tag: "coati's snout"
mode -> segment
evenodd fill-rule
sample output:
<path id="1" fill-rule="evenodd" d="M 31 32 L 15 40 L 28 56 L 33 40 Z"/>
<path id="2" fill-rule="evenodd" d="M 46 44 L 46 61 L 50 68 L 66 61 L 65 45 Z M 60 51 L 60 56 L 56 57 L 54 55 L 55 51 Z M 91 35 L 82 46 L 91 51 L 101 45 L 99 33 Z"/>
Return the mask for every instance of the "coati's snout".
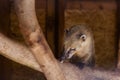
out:
<path id="1" fill-rule="evenodd" d="M 65 60 L 68 60 L 71 59 L 73 56 L 76 55 L 78 52 L 80 52 L 81 49 L 80 48 L 82 45 L 83 44 L 87 37 L 86 36 L 85 34 L 81 34 L 81 33 L 76 34 L 75 36 L 72 36 L 72 39 L 69 40 L 70 43 L 69 43 L 69 46 L 67 40 L 64 45 L 64 44 L 63 55 L 61 59 L 62 62 L 64 62 Z M 75 38 L 76 40 L 74 40 Z M 78 40 L 77 42 L 76 40 Z M 75 43 L 74 41 L 76 41 Z M 74 42 L 74 43 L 73 42 Z"/>

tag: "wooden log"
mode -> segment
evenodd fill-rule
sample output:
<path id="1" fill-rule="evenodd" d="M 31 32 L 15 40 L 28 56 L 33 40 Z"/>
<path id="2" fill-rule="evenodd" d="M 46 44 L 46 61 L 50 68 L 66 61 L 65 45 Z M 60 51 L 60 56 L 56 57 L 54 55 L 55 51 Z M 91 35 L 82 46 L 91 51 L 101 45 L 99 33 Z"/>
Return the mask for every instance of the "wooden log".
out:
<path id="1" fill-rule="evenodd" d="M 45 39 L 42 31 L 39 25 L 36 17 L 35 8 L 35 0 L 14 0 L 15 4 L 15 8 L 17 16 L 18 16 L 19 24 L 20 29 L 29 48 L 32 52 L 32 53 L 35 57 L 41 68 L 47 79 L 48 80 L 65 80 L 65 78 L 60 68 L 58 62 L 57 64 L 57 60 L 54 57 L 51 50 L 48 45 Z"/>

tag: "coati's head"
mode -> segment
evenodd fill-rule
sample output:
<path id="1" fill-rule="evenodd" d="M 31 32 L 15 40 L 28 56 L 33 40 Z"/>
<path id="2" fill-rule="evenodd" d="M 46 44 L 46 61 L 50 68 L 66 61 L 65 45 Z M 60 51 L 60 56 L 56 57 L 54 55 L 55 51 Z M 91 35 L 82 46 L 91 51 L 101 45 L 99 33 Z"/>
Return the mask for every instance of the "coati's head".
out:
<path id="1" fill-rule="evenodd" d="M 70 28 L 65 30 L 64 43 L 63 56 L 61 58 L 61 62 L 63 62 L 67 60 L 68 60 L 73 63 L 79 63 L 79 62 L 87 65 L 91 64 L 89 65 L 93 64 L 94 50 L 94 43 L 93 36 L 91 32 L 92 32 L 90 28 L 85 25 L 81 24 L 82 25 L 75 25 Z"/>

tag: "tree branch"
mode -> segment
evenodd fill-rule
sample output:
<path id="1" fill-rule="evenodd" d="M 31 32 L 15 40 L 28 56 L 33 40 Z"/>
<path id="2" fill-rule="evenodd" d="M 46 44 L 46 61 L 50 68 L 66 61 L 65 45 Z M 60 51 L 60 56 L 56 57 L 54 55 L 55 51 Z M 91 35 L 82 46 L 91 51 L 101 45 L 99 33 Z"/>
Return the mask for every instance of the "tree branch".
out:
<path id="1" fill-rule="evenodd" d="M 19 63 L 23 65 L 27 66 L 36 70 L 42 72 L 42 71 L 35 59 L 31 52 L 30 52 L 26 46 L 16 42 L 6 37 L 1 33 L 0 34 L 0 54 L 6 57 L 7 58 Z"/>
<path id="2" fill-rule="evenodd" d="M 39 64 L 41 64 L 41 63 L 40 61 L 38 65 L 38 63 L 34 57 L 33 56 L 31 52 L 25 45 L 22 45 L 14 41 L 9 39 L 0 33 L 0 51 L 1 55 L 2 55 L 8 58 L 13 60 L 14 61 L 22 64 L 32 68 L 36 70 L 41 71 L 40 66 L 39 68 Z M 67 80 L 120 80 L 120 73 L 116 72 L 107 71 L 103 70 L 100 70 L 96 69 L 92 70 L 88 68 L 83 68 L 85 69 L 81 70 L 74 66 L 68 63 L 64 64 L 60 64 L 59 62 L 55 61 L 55 63 L 59 64 L 61 66 L 63 73 L 64 73 Z M 34 22 L 33 20 L 29 19 L 29 16 L 28 19 L 31 21 L 27 23 L 23 18 L 24 24 L 21 24 L 21 26 L 25 25 L 25 21 L 26 22 L 26 24 L 30 23 L 29 24 L 30 27 L 31 25 L 31 24 L 32 20 Z M 31 30 L 28 30 L 29 34 L 26 33 L 27 36 L 24 36 L 24 37 L 29 39 L 30 36 L 29 35 L 31 32 Z M 31 48 L 36 47 L 37 44 L 33 44 L 33 41 L 31 44 L 27 43 L 30 45 L 33 45 L 31 46 L 29 47 Z M 20 11 L 22 14 L 21 16 L 25 14 L 28 15 L 30 15 L 23 12 L 25 11 L 20 10 Z M 25 27 L 24 31 L 27 31 L 26 27 L 30 28 L 27 26 L 28 25 L 24 26 Z M 38 46 L 43 49 L 45 48 L 46 49 L 44 45 L 44 48 L 43 48 L 42 44 L 41 46 Z M 32 28 L 34 32 L 37 32 L 36 29 Z M 23 7 L 18 5 L 20 4 L 15 4 L 18 6 L 22 8 Z M 20 3 L 21 4 L 22 4 L 21 1 L 25 1 L 26 0 L 21 0 Z M 41 66 L 42 70 L 44 70 L 43 67 L 44 66 Z M 14 0 L 17 2 L 19 2 L 19 0 Z M 21 17 L 21 21 L 23 17 L 24 18 L 26 17 L 24 17 L 25 16 Z M 23 6 L 28 6 L 28 4 L 27 4 Z M 42 42 L 45 44 L 46 46 L 46 42 Z M 34 49 L 30 49 L 33 51 L 34 53 Z M 46 58 L 45 56 L 44 57 L 45 59 L 42 60 L 46 60 Z M 31 0 L 27 0 L 30 1 L 29 5 L 31 2 Z M 38 52 L 37 54 L 42 54 Z M 46 54 L 48 56 L 49 56 L 47 52 Z M 41 40 L 41 41 L 45 41 L 43 40 L 45 39 Z M 36 26 L 34 25 L 32 25 L 32 26 Z M 32 41 L 34 39 L 33 37 Z M 46 51 L 49 52 L 49 51 L 50 50 Z M 50 52 L 51 54 L 53 53 L 51 52 Z M 37 59 L 38 61 L 40 60 L 38 59 Z M 53 66 L 52 69 L 54 69 Z M 36 38 L 35 41 L 36 43 Z M 57 73 L 52 73 L 55 74 Z M 56 75 L 59 76 L 61 75 Z M 55 75 L 54 78 L 56 77 Z M 59 79 L 62 80 L 64 79 Z M 32 11 L 31 9 L 30 11 Z M 31 14 L 29 11 L 30 14 L 31 15 Z M 42 53 L 44 53 L 43 51 Z M 46 62 L 48 61 L 44 61 Z M 30 17 L 31 18 L 33 17 Z M 42 55 L 43 57 L 43 54 Z M 49 61 L 49 58 L 48 59 Z"/>
<path id="3" fill-rule="evenodd" d="M 57 64 L 57 60 L 54 57 L 51 50 L 48 45 L 45 39 L 42 31 L 39 25 L 36 17 L 35 8 L 35 0 L 14 0 L 15 4 L 15 10 L 18 17 L 19 23 L 20 26 L 19 26 L 22 33 L 26 42 L 27 43 L 29 48 L 32 52 L 32 53 L 35 57 L 41 68 L 47 79 L 48 80 L 65 80 L 65 78 L 60 68 L 58 62 Z"/>
<path id="4" fill-rule="evenodd" d="M 10 59 L 21 64 L 29 67 L 33 69 L 41 72 L 41 67 L 40 69 L 39 65 L 35 59 L 32 54 L 25 45 L 22 45 L 17 42 L 14 41 L 6 37 L 2 34 L 0 32 L 0 51 L 1 55 L 2 55 L 8 58 L 9 59 Z M 64 73 L 67 80 L 97 80 L 95 79 L 104 80 L 120 80 L 120 76 L 119 75 L 120 73 L 116 72 L 102 70 L 94 69 L 92 70 L 88 68 L 86 68 L 82 70 L 81 70 L 74 66 L 68 63 L 61 64 L 59 63 L 61 68 L 62 68 L 63 73 Z"/>

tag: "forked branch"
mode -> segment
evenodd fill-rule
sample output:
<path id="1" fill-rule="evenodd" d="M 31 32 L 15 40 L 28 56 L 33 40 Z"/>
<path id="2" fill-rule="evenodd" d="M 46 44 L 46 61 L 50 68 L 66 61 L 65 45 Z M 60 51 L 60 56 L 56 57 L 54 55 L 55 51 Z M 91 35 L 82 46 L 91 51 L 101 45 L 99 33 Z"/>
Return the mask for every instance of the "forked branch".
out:
<path id="1" fill-rule="evenodd" d="M 21 64 L 29 67 L 33 69 L 41 72 L 41 67 L 39 67 L 39 65 L 35 59 L 32 54 L 26 46 L 12 40 L 6 37 L 2 34 L 0 32 L 0 51 L 1 55 L 2 55 L 8 58 L 9 59 L 10 59 Z M 63 73 L 64 73 L 67 80 L 92 80 L 96 79 L 107 80 L 120 80 L 120 76 L 119 75 L 120 73 L 116 72 L 112 72 L 103 70 L 102 71 L 94 69 L 95 70 L 93 70 L 86 68 L 82 70 L 81 70 L 74 66 L 70 64 L 60 64 L 59 62 L 57 63 L 61 65 L 60 66 L 62 69 Z"/>
<path id="2" fill-rule="evenodd" d="M 41 68 L 47 79 L 48 80 L 65 80 L 65 78 L 56 59 L 54 57 L 51 50 L 48 45 L 46 41 L 42 31 L 39 25 L 36 17 L 35 8 L 35 0 L 14 0 L 15 10 L 18 17 L 19 22 L 19 26 L 21 31 L 28 46 L 34 56 L 39 64 Z"/>

